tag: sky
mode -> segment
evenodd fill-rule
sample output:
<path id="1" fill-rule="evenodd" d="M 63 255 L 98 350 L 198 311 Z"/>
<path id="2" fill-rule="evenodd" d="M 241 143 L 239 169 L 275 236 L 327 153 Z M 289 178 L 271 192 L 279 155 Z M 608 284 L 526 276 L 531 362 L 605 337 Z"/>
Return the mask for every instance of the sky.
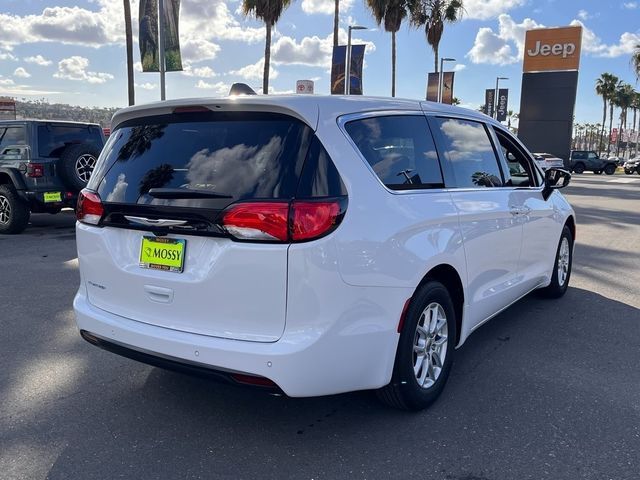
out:
<path id="1" fill-rule="evenodd" d="M 439 55 L 455 58 L 456 78 L 454 92 L 464 106 L 475 109 L 484 102 L 484 89 L 494 87 L 496 76 L 509 77 L 500 85 L 510 89 L 510 109 L 517 113 L 522 75 L 522 52 L 525 30 L 532 28 L 582 24 L 584 31 L 575 121 L 597 123 L 602 118 L 602 101 L 594 92 L 595 80 L 602 72 L 610 72 L 640 89 L 630 65 L 632 48 L 640 42 L 640 0 L 464 0 L 465 10 L 461 22 L 446 24 Z M 73 105 L 123 107 L 127 102 L 123 9 L 121 0 L 0 0 L 0 95 L 68 103 Z M 167 73 L 167 98 L 223 96 L 233 82 L 241 81 L 258 88 L 262 83 L 265 29 L 260 22 L 241 13 L 239 0 L 182 0 L 179 29 L 185 71 Z M 272 44 L 271 93 L 293 93 L 297 79 L 314 79 L 316 93 L 329 94 L 329 84 L 333 21 L 333 0 L 294 0 L 277 25 Z M 354 43 L 367 43 L 363 83 L 365 95 L 389 96 L 391 88 L 391 35 L 378 26 L 362 0 L 341 0 L 340 43 L 346 43 L 347 25 L 363 25 L 370 29 L 354 33 Z M 426 42 L 424 30 L 412 28 L 407 21 L 398 33 L 397 97 L 424 99 L 427 73 L 433 70 L 434 54 Z M 158 73 L 141 73 L 137 34 L 138 0 L 131 0 L 134 23 L 136 103 L 155 101 L 160 98 Z"/>

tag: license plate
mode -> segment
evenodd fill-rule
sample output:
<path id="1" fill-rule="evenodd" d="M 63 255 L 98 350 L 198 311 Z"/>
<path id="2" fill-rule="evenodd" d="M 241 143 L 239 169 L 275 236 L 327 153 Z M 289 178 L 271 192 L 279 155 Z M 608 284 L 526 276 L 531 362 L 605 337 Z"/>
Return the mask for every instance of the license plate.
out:
<path id="1" fill-rule="evenodd" d="M 186 240 L 170 238 L 144 236 L 142 239 L 140 257 L 140 267 L 167 271 L 179 273 L 183 272 L 184 266 L 184 258 L 186 247 Z"/>
<path id="2" fill-rule="evenodd" d="M 61 192 L 45 192 L 44 195 L 44 202 L 47 203 L 57 202 L 61 202 L 62 200 Z"/>

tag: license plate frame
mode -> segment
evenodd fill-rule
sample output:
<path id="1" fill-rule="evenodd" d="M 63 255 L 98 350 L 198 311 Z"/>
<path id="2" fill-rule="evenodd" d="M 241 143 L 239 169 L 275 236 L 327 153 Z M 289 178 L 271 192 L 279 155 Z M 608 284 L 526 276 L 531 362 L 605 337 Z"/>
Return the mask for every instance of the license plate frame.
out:
<path id="1" fill-rule="evenodd" d="M 140 245 L 139 266 L 142 268 L 172 272 L 173 273 L 182 273 L 184 270 L 186 247 L 186 239 L 181 239 L 165 237 L 143 236 Z M 177 254 L 172 252 L 179 252 L 178 258 L 175 258 Z M 162 251 L 166 252 L 163 255 Z"/>

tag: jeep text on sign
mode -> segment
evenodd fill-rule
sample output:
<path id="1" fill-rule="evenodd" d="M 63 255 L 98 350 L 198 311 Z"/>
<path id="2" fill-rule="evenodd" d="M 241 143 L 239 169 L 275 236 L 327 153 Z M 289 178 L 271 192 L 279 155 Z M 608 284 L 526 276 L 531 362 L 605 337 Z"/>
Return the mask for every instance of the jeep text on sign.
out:
<path id="1" fill-rule="evenodd" d="M 526 32 L 523 72 L 550 71 L 578 70 L 579 66 L 582 35 L 582 26 L 531 30 Z"/>

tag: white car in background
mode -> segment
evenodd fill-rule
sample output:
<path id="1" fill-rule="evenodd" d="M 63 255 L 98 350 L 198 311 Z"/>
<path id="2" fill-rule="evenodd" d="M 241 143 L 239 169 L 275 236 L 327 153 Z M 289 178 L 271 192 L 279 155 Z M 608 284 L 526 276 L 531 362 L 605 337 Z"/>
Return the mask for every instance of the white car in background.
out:
<path id="1" fill-rule="evenodd" d="M 544 171 L 550 168 L 564 168 L 564 161 L 560 158 L 550 154 L 546 153 L 534 153 L 533 156 L 536 162 L 540 168 Z"/>
<path id="2" fill-rule="evenodd" d="M 536 288 L 551 298 L 564 295 L 570 279 L 576 224 L 573 210 L 557 189 L 569 184 L 569 172 L 550 169 L 543 178 L 524 146 L 504 126 L 474 111 L 421 101 L 337 96 L 250 96 L 221 99 L 174 100 L 120 110 L 113 118 L 113 130 L 78 205 L 77 242 L 81 283 L 73 304 L 81 336 L 93 345 L 157 366 L 208 374 L 231 382 L 280 391 L 295 397 L 326 395 L 357 390 L 377 390 L 381 399 L 396 408 L 422 409 L 439 397 L 449 374 L 456 350 L 476 328 Z"/>

